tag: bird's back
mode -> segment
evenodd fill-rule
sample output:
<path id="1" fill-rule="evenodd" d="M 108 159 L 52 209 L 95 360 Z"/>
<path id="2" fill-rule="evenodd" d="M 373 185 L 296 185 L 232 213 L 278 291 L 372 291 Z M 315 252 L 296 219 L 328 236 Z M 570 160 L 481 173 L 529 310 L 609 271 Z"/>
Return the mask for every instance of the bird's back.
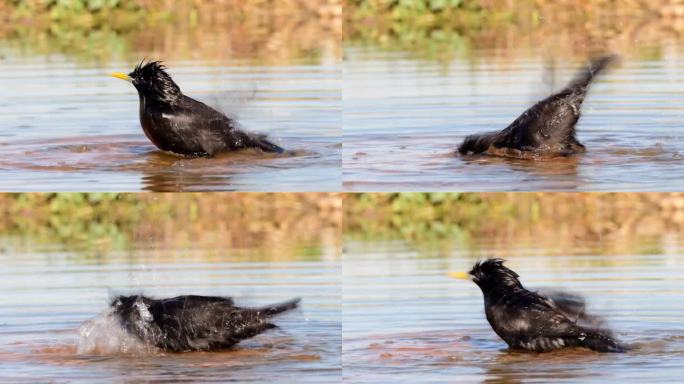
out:
<path id="1" fill-rule="evenodd" d="M 224 298 L 193 296 L 181 296 L 169 299 L 160 300 L 148 307 L 154 318 L 155 324 L 164 331 L 164 336 L 160 341 L 158 346 L 168 350 L 178 351 L 195 350 L 209 350 L 227 348 L 246 338 L 253 336 L 275 326 L 267 322 L 264 316 L 260 316 L 253 310 L 234 306 L 232 300 L 228 298 Z"/>
<path id="2" fill-rule="evenodd" d="M 267 140 L 265 136 L 254 134 L 241 130 L 235 120 L 201 102 L 182 94 L 179 101 L 172 107 L 155 105 L 147 103 L 141 111 L 140 120 L 146 136 L 158 147 L 163 150 L 190 156 L 212 156 L 218 153 L 248 148 L 256 148 L 266 152 L 283 152 L 283 149 Z"/>
<path id="3" fill-rule="evenodd" d="M 528 109 L 503 130 L 498 132 L 468 136 L 457 150 L 462 154 L 470 154 L 487 153 L 497 155 L 520 157 L 524 157 L 526 153 L 542 155 L 568 155 L 584 152 L 586 148 L 577 140 L 575 127 L 581 115 L 581 107 L 591 83 L 597 74 L 607 67 L 611 63 L 616 60 L 616 56 L 604 56 L 594 60 L 579 72 L 571 82 L 562 90 L 538 102 Z"/>
<path id="4" fill-rule="evenodd" d="M 526 289 L 521 288 L 502 295 L 493 295 L 493 297 L 485 298 L 487 318 L 495 332 L 511 347 L 541 352 L 567 347 L 583 347 L 603 352 L 622 352 L 626 349 L 614 339 L 610 331 L 604 329 L 579 325 L 576 319 L 570 319 L 564 311 L 555 304 L 553 300 Z"/>
<path id="5" fill-rule="evenodd" d="M 197 350 L 207 351 L 228 348 L 243 340 L 257 335 L 276 326 L 268 321 L 271 317 L 297 307 L 299 299 L 271 305 L 261 308 L 246 308 L 235 306 L 231 298 L 206 296 L 188 295 L 159 300 L 140 296 L 119 297 L 113 304 L 115 313 L 119 315 L 123 326 L 143 341 L 169 351 L 179 352 Z"/>
<path id="6" fill-rule="evenodd" d="M 495 332 L 510 345 L 520 347 L 522 343 L 529 342 L 533 335 L 549 334 L 552 330 L 555 333 L 562 330 L 566 330 L 572 323 L 560 312 L 553 308 L 545 298 L 523 288 L 500 295 L 495 292 L 485 299 L 485 311 L 487 318 Z"/>

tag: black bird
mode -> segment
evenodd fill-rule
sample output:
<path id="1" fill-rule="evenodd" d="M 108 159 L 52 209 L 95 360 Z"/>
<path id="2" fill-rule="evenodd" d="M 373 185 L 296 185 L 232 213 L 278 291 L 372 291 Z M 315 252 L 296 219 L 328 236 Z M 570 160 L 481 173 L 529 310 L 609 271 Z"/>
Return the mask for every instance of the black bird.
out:
<path id="1" fill-rule="evenodd" d="M 562 90 L 537 103 L 526 111 L 502 131 L 467 136 L 463 143 L 459 146 L 458 151 L 461 155 L 478 154 L 524 158 L 566 156 L 586 152 L 585 146 L 576 139 L 575 126 L 581 116 L 581 106 L 592 80 L 611 63 L 617 60 L 617 55 L 608 55 L 590 61 L 589 65 L 581 70 L 569 84 Z"/>
<path id="2" fill-rule="evenodd" d="M 170 352 L 203 351 L 211 351 L 229 348 L 243 340 L 253 337 L 269 329 L 276 328 L 269 320 L 273 316 L 297 307 L 300 298 L 260 308 L 243 308 L 235 306 L 231 298 L 188 295 L 159 300 L 140 295 L 116 297 L 111 304 L 112 313 L 117 316 L 124 329 L 146 343 Z"/>
<path id="3" fill-rule="evenodd" d="M 237 122 L 203 103 L 184 95 L 166 71 L 166 67 L 158 60 L 146 63 L 142 61 L 130 74 L 115 73 L 111 76 L 131 82 L 138 91 L 140 102 L 139 115 L 143 131 L 151 142 L 161 150 L 187 156 L 212 156 L 218 153 L 247 148 L 255 148 L 267 152 L 283 153 L 284 149 L 268 141 L 266 136 L 246 132 L 240 129 Z"/>
<path id="4" fill-rule="evenodd" d="M 452 273 L 452 277 L 469 278 L 478 285 L 483 292 L 486 318 L 497 335 L 503 339 L 510 347 L 539 352 L 544 352 L 567 347 L 582 347 L 601 352 L 625 352 L 627 348 L 617 341 L 609 330 L 585 324 L 596 323 L 596 318 L 584 314 L 583 302 L 578 307 L 577 299 L 563 294 L 557 301 L 524 288 L 518 279 L 519 275 L 503 265 L 504 259 L 488 259 L 475 264 L 470 273 Z"/>

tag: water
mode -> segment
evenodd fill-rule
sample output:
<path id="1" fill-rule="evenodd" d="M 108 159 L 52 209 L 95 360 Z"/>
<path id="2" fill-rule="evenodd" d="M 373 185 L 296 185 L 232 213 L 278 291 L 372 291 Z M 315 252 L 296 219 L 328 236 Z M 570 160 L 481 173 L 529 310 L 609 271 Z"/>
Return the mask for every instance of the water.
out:
<path id="1" fill-rule="evenodd" d="M 3 236 L 0 240 L 0 288 L 6 293 L 0 300 L 0 382 L 111 382 L 120 380 L 166 382 L 339 382 L 341 373 L 340 267 L 338 254 L 332 248 L 324 247 L 306 256 L 291 256 L 286 249 L 275 259 L 266 258 L 260 249 L 220 250 L 200 247 L 171 249 L 137 245 L 125 251 L 102 252 L 94 248 L 76 252 L 54 244 L 25 247 L 16 244 L 36 244 L 34 239 Z M 236 348 L 222 352 L 162 353 L 139 347 L 105 313 L 112 294 L 141 293 L 158 297 L 169 297 L 181 294 L 222 295 L 234 297 L 238 305 L 257 306 L 282 301 L 298 296 L 302 298 L 300 308 L 274 318 L 279 328 L 242 342 Z"/>
<path id="2" fill-rule="evenodd" d="M 0 46 L 0 169 L 3 191 L 218 191 L 225 190 L 268 191 L 322 191 L 339 190 L 341 177 L 340 68 L 334 61 L 323 60 L 313 63 L 302 61 L 270 66 L 263 66 L 237 60 L 229 62 L 212 59 L 168 61 L 169 71 L 184 93 L 236 117 L 244 129 L 267 134 L 278 144 L 291 151 L 292 155 L 276 156 L 247 152 L 223 155 L 213 159 L 193 159 L 181 158 L 161 152 L 144 137 L 138 118 L 138 95 L 129 83 L 107 76 L 112 71 L 130 72 L 136 63 L 115 61 L 98 64 L 78 61 L 70 57 L 55 55 L 20 54 L 11 48 Z"/>
<path id="3" fill-rule="evenodd" d="M 579 140 L 588 148 L 587 154 L 551 161 L 536 161 L 483 157 L 468 159 L 457 156 L 455 150 L 466 135 L 503 129 L 535 102 L 563 87 L 582 64 L 583 57 L 556 60 L 553 72 L 543 52 L 516 53 L 513 49 L 481 49 L 467 57 L 445 62 L 422 60 L 407 52 L 388 52 L 370 48 L 346 47 L 345 52 L 343 95 L 344 126 L 343 181 L 346 190 L 361 191 L 465 190 L 470 191 L 551 190 L 666 191 L 681 190 L 684 186 L 684 127 L 684 111 L 681 91 L 684 81 L 682 62 L 684 47 L 665 43 L 653 58 L 624 54 L 622 64 L 609 70 L 593 84 L 583 107 L 583 115 L 577 127 Z"/>
<path id="4" fill-rule="evenodd" d="M 401 241 L 345 241 L 343 309 L 343 362 L 345 379 L 355 382 L 452 382 L 465 383 L 498 382 L 523 383 L 574 382 L 633 382 L 654 383 L 679 381 L 684 360 L 684 302 L 680 299 L 684 291 L 682 254 L 684 250 L 681 240 L 663 239 L 663 252 L 648 254 L 597 255 L 578 246 L 579 255 L 549 255 L 546 245 L 535 247 L 498 246 L 481 238 L 474 241 L 477 250 L 468 251 L 462 244 L 443 251 L 422 250 Z M 520 274 L 523 284 L 529 287 L 548 287 L 559 288 L 584 295 L 588 302 L 588 312 L 604 317 L 621 341 L 633 346 L 634 350 L 624 354 L 602 354 L 580 349 L 569 349 L 540 354 L 509 351 L 491 329 L 484 315 L 482 294 L 474 283 L 446 277 L 447 271 L 468 271 L 475 260 L 501 255 L 509 260 L 507 265 Z"/>

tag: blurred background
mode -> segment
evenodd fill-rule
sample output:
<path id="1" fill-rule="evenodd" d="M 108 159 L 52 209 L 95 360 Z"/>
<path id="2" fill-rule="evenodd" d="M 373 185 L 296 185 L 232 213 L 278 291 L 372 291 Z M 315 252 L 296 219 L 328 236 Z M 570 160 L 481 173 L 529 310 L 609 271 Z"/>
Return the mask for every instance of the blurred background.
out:
<path id="1" fill-rule="evenodd" d="M 509 57 L 542 50 L 554 58 L 565 59 L 587 56 L 598 51 L 615 51 L 636 50 L 635 54 L 645 57 L 663 55 L 662 49 L 669 43 L 680 40 L 684 32 L 684 4 L 678 0 L 585 0 L 581 1 L 558 0 L 346 0 L 345 5 L 345 35 L 351 43 L 376 44 L 386 49 L 415 51 L 417 55 L 445 60 L 458 56 L 474 56 L 475 51 L 497 49 L 498 54 Z"/>
<path id="2" fill-rule="evenodd" d="M 342 10 L 340 0 L 252 0 L 246 1 L 224 0 L 207 1 L 199 0 L 5 0 L 0 6 L 3 21 L 0 36 L 6 43 L 26 52 L 37 54 L 68 54 L 82 59 L 106 62 L 115 59 L 140 60 L 143 56 L 177 60 L 203 59 L 244 60 L 275 63 L 300 62 L 305 59 L 311 62 L 323 61 L 334 62 L 340 57 L 341 45 Z"/>
<path id="3" fill-rule="evenodd" d="M 0 194 L 0 230 L 3 234 L 4 250 L 15 249 L 30 251 L 35 248 L 45 247 L 49 249 L 56 247 L 85 252 L 84 257 L 93 257 L 93 251 L 105 253 L 140 249 L 160 258 L 171 259 L 175 256 L 186 257 L 186 249 L 196 249 L 210 255 L 218 249 L 217 257 L 223 257 L 222 252 L 227 249 L 251 259 L 257 258 L 265 261 L 291 260 L 328 252 L 339 253 L 340 242 L 339 233 L 342 220 L 341 201 L 338 194 L 256 193 L 217 194 L 211 193 L 179 194 L 51 193 L 30 193 L 26 194 Z"/>
<path id="4" fill-rule="evenodd" d="M 663 253 L 670 247 L 679 247 L 680 233 L 684 233 L 684 193 L 546 193 L 399 193 L 345 194 L 345 236 L 363 240 L 400 241 L 421 249 L 425 248 L 448 254 L 456 247 L 480 257 L 502 257 L 517 252 L 539 252 L 552 255 L 582 255 L 588 253 L 604 255 Z"/>
<path id="5" fill-rule="evenodd" d="M 377 193 L 345 195 L 343 274 L 343 350 L 344 376 L 356 382 L 372 382 L 398 376 L 401 382 L 423 381 L 440 382 L 597 382 L 601 380 L 646 381 L 676 381 L 678 368 L 684 360 L 684 328 L 679 320 L 684 313 L 684 279 L 684 235 L 684 194 L 678 193 Z M 636 348 L 624 355 L 590 353 L 572 349 L 537 355 L 512 351 L 493 332 L 484 315 L 482 293 L 474 283 L 447 277 L 448 271 L 468 271 L 477 260 L 496 257 L 507 259 L 506 265 L 518 273 L 525 288 L 568 291 L 585 297 L 587 313 L 601 316 L 620 339 Z"/>
<path id="6" fill-rule="evenodd" d="M 240 381 L 289 380 L 294 373 L 303 382 L 338 382 L 340 374 L 341 326 L 341 199 L 336 194 L 75 194 L 0 194 L 0 287 L 6 294 L 0 300 L 0 377 L 4 381 L 72 381 L 92 382 L 118 380 L 123 374 L 137 381 L 177 380 L 222 381 L 228 377 Z M 115 322 L 107 321 L 106 310 L 113 296 L 123 294 L 143 294 L 159 298 L 188 294 L 232 296 L 238 305 L 257 307 L 301 296 L 301 308 L 276 319 L 280 329 L 257 336 L 226 352 L 163 355 L 133 348 Z"/>

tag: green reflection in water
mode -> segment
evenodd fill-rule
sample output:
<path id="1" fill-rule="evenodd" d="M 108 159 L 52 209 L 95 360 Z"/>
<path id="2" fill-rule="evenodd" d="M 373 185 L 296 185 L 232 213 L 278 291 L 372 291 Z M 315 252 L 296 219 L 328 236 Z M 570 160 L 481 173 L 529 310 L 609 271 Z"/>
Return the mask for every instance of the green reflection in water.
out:
<path id="1" fill-rule="evenodd" d="M 370 242 L 394 240 L 406 241 L 412 247 L 427 254 L 450 255 L 454 249 L 465 250 L 480 257 L 506 256 L 530 252 L 551 255 L 618 254 L 661 254 L 669 247 L 681 247 L 680 233 L 684 228 L 684 217 L 676 207 L 684 203 L 684 195 L 661 193 L 646 194 L 630 193 L 619 194 L 595 193 L 375 193 L 350 195 L 345 202 L 345 238 Z"/>
<path id="2" fill-rule="evenodd" d="M 117 251 L 149 251 L 166 259 L 200 253 L 204 259 L 218 261 L 229 253 L 234 260 L 247 259 L 257 261 L 319 260 L 323 257 L 336 256 L 340 247 L 341 216 L 338 195 L 322 193 L 298 194 L 293 193 L 263 194 L 238 193 L 224 194 L 203 193 L 163 194 L 62 193 L 56 194 L 38 194 L 0 194 L 0 208 L 4 214 L 0 224 L 0 246 L 4 252 L 28 252 L 46 250 L 65 250 L 77 252 L 82 258 L 98 258 Z"/>
<path id="3" fill-rule="evenodd" d="M 624 53 L 628 52 L 643 59 L 660 58 L 663 41 L 684 34 L 683 28 L 671 28 L 672 20 L 665 15 L 662 3 L 646 5 L 628 1 L 620 4 L 620 13 L 600 0 L 583 2 L 543 1 L 488 2 L 476 0 L 418 0 L 396 1 L 351 0 L 345 10 L 345 43 L 349 46 L 365 46 L 383 50 L 408 52 L 420 59 L 449 62 L 454 59 L 476 59 L 482 55 L 511 56 L 529 55 L 533 51 L 551 58 L 583 58 L 605 51 Z"/>
<path id="4" fill-rule="evenodd" d="M 212 2 L 173 2 L 173 12 L 168 11 L 169 1 L 74 0 L 41 2 L 17 0 L 6 4 L 0 4 L 0 12 L 4 13 L 9 22 L 0 28 L 0 39 L 4 46 L 12 47 L 27 55 L 64 54 L 82 61 L 107 62 L 114 60 L 138 61 L 145 56 L 168 60 L 239 60 L 251 63 L 267 64 L 300 63 L 317 63 L 324 59 L 339 57 L 340 33 L 334 27 L 335 18 L 327 17 L 328 2 L 305 1 L 300 7 L 291 7 L 288 0 L 270 6 L 259 0 L 253 0 L 231 4 Z M 312 13 L 327 18 L 315 18 Z"/>

